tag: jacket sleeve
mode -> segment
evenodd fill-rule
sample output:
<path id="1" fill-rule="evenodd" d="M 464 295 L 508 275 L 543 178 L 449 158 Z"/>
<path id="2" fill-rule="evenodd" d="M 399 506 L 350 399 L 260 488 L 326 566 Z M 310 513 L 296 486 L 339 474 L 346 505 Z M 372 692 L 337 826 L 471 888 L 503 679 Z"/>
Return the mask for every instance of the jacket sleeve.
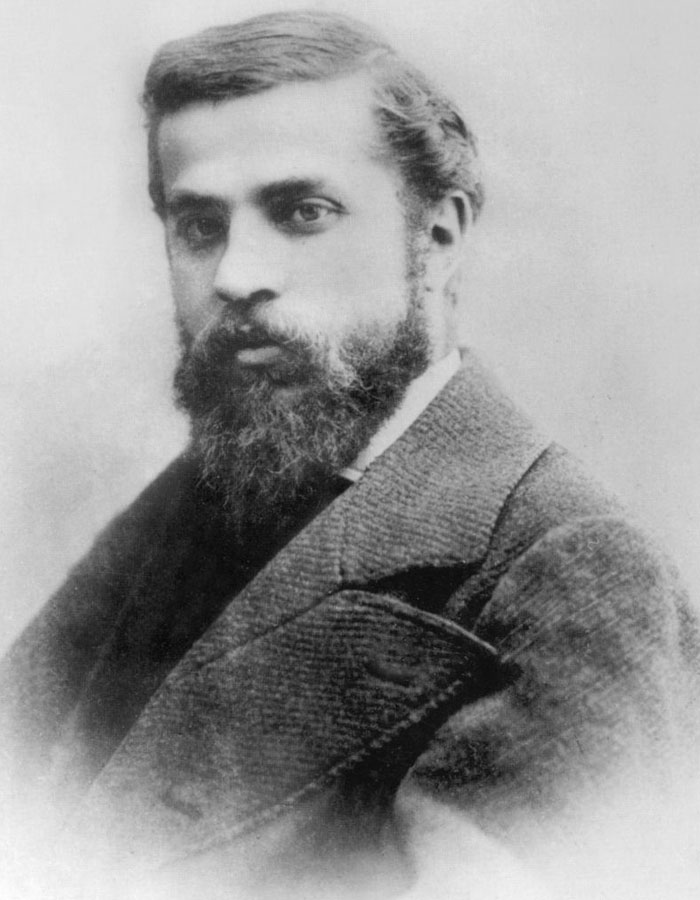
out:
<path id="1" fill-rule="evenodd" d="M 40 772 L 45 765 L 45 757 L 81 693 L 87 677 L 123 606 L 147 545 L 159 546 L 166 540 L 168 520 L 186 500 L 188 480 L 186 461 L 178 459 L 148 487 L 130 507 L 112 520 L 98 536 L 91 550 L 70 572 L 66 580 L 13 644 L 4 659 L 0 660 L 0 744 L 12 766 L 20 768 L 15 777 L 36 777 L 33 766 Z"/>
<path id="2" fill-rule="evenodd" d="M 349 884 L 369 885 L 369 896 L 400 896 L 406 900 L 484 898 L 522 897 L 530 900 L 614 896 L 597 890 L 605 880 L 581 840 L 585 804 L 609 803 L 609 819 L 632 860 L 636 851 L 626 839 L 640 823 L 637 817 L 620 818 L 610 788 L 628 777 L 647 801 L 660 796 L 679 773 L 694 676 L 695 624 L 671 569 L 644 536 L 616 518 L 589 517 L 552 530 L 516 559 L 504 573 L 472 629 L 495 648 L 515 675 L 501 688 L 470 699 L 437 729 L 397 790 L 391 818 L 373 829 L 362 793 L 362 811 L 349 810 L 347 829 L 356 854 L 347 855 L 347 836 L 328 810 L 336 810 L 332 791 L 319 794 L 244 837 L 164 872 L 166 897 L 171 883 L 191 886 L 191 897 L 215 869 L 223 891 L 234 882 L 242 896 L 260 897 L 260 876 L 285 884 L 287 896 L 356 898 Z M 578 893 L 555 881 L 547 869 L 553 859 L 582 886 Z M 623 861 L 616 845 L 607 888 L 621 888 Z M 339 852 L 334 852 L 333 828 L 340 829 Z M 241 887 L 251 877 L 254 885 L 249 894 Z M 583 873 L 592 871 L 591 879 L 583 885 Z M 576 826 L 575 834 L 563 827 L 568 822 Z M 677 867 L 679 854 L 667 858 Z M 423 614 L 411 613 L 418 624 Z"/>
<path id="3" fill-rule="evenodd" d="M 474 633 L 494 646 L 502 659 L 513 666 L 518 675 L 504 689 L 463 707 L 440 728 L 403 783 L 398 800 L 414 817 L 423 802 L 441 803 L 488 833 L 522 849 L 553 838 L 564 844 L 566 834 L 582 835 L 584 821 L 614 823 L 624 830 L 623 807 L 631 834 L 640 822 L 628 814 L 630 801 L 652 821 L 657 811 L 689 785 L 697 723 L 698 621 L 667 561 L 643 534 L 618 517 L 589 517 L 553 529 L 517 558 L 503 575 L 473 626 Z"/>

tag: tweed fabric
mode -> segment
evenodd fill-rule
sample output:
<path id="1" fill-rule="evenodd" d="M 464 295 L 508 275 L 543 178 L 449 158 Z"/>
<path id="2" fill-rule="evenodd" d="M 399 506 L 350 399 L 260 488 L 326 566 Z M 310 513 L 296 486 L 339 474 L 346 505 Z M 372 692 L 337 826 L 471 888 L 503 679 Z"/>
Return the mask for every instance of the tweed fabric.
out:
<path id="1" fill-rule="evenodd" d="M 279 552 L 226 607 L 165 678 L 101 773 L 81 784 L 75 726 L 89 679 L 126 600 L 153 584 L 142 575 L 154 560 L 165 575 L 187 544 L 189 519 L 181 502 L 194 475 L 186 460 L 176 461 L 100 538 L 95 548 L 13 649 L 5 665 L 7 708 L 20 744 L 32 747 L 39 771 L 54 757 L 53 781 L 73 778 L 79 798 L 73 824 L 87 833 L 102 830 L 131 857 L 147 856 L 155 866 L 234 846 L 250 847 L 246 836 L 282 833 L 287 843 L 332 831 L 337 847 L 364 831 L 376 837 L 390 823 L 396 799 L 415 791 L 451 805 L 485 828 L 505 836 L 523 818 L 554 816 L 579 793 L 606 783 L 627 766 L 638 768 L 650 786 L 672 776 L 681 750 L 695 735 L 699 636 L 696 618 L 665 559 L 564 451 L 544 441 L 469 355 L 463 369 L 398 442 Z"/>

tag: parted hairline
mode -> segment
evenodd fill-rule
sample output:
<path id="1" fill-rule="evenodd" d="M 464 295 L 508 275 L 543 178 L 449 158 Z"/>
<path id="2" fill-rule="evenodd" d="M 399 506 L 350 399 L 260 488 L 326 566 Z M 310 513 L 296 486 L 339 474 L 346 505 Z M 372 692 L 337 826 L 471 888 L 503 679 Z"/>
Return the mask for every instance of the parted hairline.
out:
<path id="1" fill-rule="evenodd" d="M 435 203 L 455 188 L 466 192 L 475 218 L 483 203 L 483 191 L 478 170 L 476 141 L 454 103 L 428 81 L 424 74 L 399 56 L 382 37 L 362 23 L 340 14 L 304 10 L 259 16 L 233 25 L 219 26 L 164 45 L 155 55 L 146 76 L 142 102 L 147 116 L 149 165 L 149 191 L 158 215 L 164 214 L 163 184 L 158 149 L 158 131 L 162 119 L 196 103 L 216 103 L 260 93 L 286 83 L 333 80 L 366 71 L 372 85 L 375 117 L 386 158 L 397 167 L 409 196 L 423 205 Z"/>

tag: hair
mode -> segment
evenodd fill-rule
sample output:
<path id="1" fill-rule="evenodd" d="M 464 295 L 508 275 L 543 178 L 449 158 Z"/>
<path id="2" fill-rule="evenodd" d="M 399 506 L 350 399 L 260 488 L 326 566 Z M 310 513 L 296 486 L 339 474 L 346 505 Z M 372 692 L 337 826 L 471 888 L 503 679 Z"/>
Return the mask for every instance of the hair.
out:
<path id="1" fill-rule="evenodd" d="M 389 159 L 397 166 L 410 199 L 424 207 L 438 202 L 452 190 L 462 189 L 468 197 L 474 218 L 479 214 L 484 198 L 477 168 L 476 141 L 453 102 L 427 80 L 423 73 L 400 57 L 382 37 L 363 24 L 339 14 L 308 11 L 266 14 L 232 25 L 217 27 L 166 44 L 157 52 L 147 72 L 142 102 L 147 115 L 150 195 L 158 214 L 163 215 L 164 199 L 158 145 L 158 129 L 163 118 L 197 102 L 214 103 L 259 93 L 288 82 L 324 81 L 365 71 L 371 78 L 376 106 L 374 111 Z"/>

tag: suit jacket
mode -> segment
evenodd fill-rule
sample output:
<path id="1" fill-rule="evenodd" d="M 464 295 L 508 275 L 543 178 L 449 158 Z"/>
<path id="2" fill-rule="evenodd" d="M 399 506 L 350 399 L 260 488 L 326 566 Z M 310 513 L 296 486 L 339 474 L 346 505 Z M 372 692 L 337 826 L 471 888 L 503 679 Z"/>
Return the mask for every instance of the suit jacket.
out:
<path id="1" fill-rule="evenodd" d="M 413 877 L 409 833 L 421 804 L 456 815 L 517 848 L 598 797 L 610 795 L 610 785 L 642 778 L 646 792 L 669 790 L 696 726 L 698 622 L 665 558 L 564 450 L 546 442 L 469 355 L 463 368 L 402 437 L 270 561 L 172 668 L 104 767 L 88 776 L 75 727 L 96 667 L 127 599 L 145 604 L 195 539 L 189 489 L 196 476 L 186 458 L 175 461 L 109 528 L 10 652 L 3 671 L 9 734 L 42 779 L 68 798 L 69 833 L 80 834 L 143 871 L 183 873 L 192 866 L 194 886 L 218 867 L 221 884 L 244 884 L 255 895 L 278 884 L 276 873 L 294 873 L 305 897 L 331 873 L 338 884 L 381 886 L 383 896 L 408 887 Z"/>

